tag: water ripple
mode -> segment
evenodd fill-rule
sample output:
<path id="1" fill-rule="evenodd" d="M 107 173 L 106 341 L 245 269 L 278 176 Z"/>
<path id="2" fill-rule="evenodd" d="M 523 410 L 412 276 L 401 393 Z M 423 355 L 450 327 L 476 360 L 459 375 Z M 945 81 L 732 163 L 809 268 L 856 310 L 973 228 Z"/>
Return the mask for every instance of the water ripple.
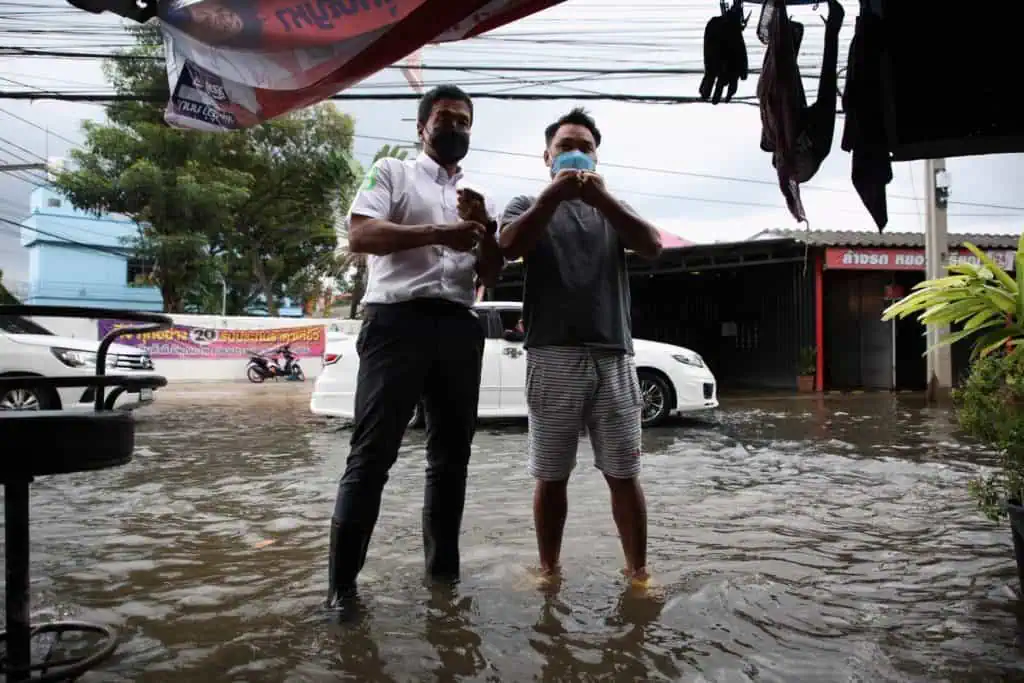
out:
<path id="1" fill-rule="evenodd" d="M 392 475 L 365 573 L 363 612 L 353 623 L 337 624 L 322 614 L 328 522 L 349 433 L 308 415 L 306 397 L 293 387 L 266 387 L 258 401 L 226 400 L 218 406 L 165 402 L 139 418 L 137 458 L 123 469 L 44 479 L 33 486 L 33 598 L 38 618 L 84 618 L 116 626 L 124 637 L 115 658 L 89 680 L 147 682 L 465 681 L 660 681 L 789 683 L 992 682 L 1024 679 L 1020 640 L 1024 615 L 1012 589 L 1015 575 L 1008 531 L 983 520 L 966 495 L 966 482 L 991 465 L 991 454 L 959 438 L 947 412 L 901 397 L 735 403 L 712 422 L 685 423 L 647 432 L 644 481 L 650 510 L 650 557 L 659 585 L 648 594 L 638 595 L 621 586 L 619 548 L 603 482 L 591 466 L 589 446 L 581 445 L 580 466 L 571 485 L 561 590 L 538 592 L 527 579 L 535 556 L 523 425 L 482 425 L 475 444 L 463 545 L 464 582 L 448 595 L 423 587 L 419 525 L 424 461 L 421 434 L 409 434 Z"/>

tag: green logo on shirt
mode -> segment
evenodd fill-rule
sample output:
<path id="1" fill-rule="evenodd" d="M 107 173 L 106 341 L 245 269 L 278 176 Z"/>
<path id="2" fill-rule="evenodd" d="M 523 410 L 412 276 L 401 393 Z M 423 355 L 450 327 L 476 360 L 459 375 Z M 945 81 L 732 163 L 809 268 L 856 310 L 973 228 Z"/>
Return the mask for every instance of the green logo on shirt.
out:
<path id="1" fill-rule="evenodd" d="M 361 189 L 368 191 L 372 190 L 376 187 L 377 183 L 378 166 L 374 164 L 371 168 L 365 179 Z"/>

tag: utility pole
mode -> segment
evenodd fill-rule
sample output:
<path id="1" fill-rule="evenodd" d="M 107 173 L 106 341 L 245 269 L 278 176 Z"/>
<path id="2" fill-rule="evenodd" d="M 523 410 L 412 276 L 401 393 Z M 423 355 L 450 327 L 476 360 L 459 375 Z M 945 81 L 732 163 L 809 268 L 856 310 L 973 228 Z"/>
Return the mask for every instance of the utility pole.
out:
<path id="1" fill-rule="evenodd" d="M 227 285 L 226 278 L 222 276 L 221 279 L 222 290 L 221 295 L 221 316 L 226 316 L 227 295 L 228 289 Z"/>
<path id="2" fill-rule="evenodd" d="M 926 219 L 925 250 L 927 280 L 942 277 L 946 274 L 945 266 L 948 262 L 947 208 L 950 192 L 950 184 L 945 159 L 925 159 Z M 926 335 L 929 350 L 927 354 L 927 398 L 932 402 L 952 387 L 952 361 L 949 345 L 938 346 L 939 340 L 949 332 L 948 326 L 928 325 Z"/>

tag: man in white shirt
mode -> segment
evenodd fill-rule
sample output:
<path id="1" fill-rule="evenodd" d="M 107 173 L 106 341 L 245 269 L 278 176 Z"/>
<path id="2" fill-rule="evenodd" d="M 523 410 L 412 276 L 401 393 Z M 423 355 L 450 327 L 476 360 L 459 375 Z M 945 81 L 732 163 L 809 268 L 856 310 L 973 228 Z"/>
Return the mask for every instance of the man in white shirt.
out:
<path id="1" fill-rule="evenodd" d="M 457 580 L 459 571 L 459 537 L 465 497 L 467 468 L 476 423 L 484 337 L 483 329 L 473 309 L 477 280 L 492 287 L 504 263 L 495 238 L 497 226 L 479 193 L 457 189 L 463 174 L 458 164 L 468 152 L 473 113 L 472 100 L 456 86 L 441 86 L 428 92 L 420 102 L 416 128 L 424 150 L 415 160 L 382 159 L 374 164 L 350 208 L 349 249 L 369 255 L 366 307 L 356 346 L 360 358 L 350 455 L 340 484 L 331 529 L 328 606 L 353 594 L 379 512 L 382 490 L 417 402 L 423 401 L 427 426 L 427 468 L 422 524 L 427 575 L 438 580 Z"/>

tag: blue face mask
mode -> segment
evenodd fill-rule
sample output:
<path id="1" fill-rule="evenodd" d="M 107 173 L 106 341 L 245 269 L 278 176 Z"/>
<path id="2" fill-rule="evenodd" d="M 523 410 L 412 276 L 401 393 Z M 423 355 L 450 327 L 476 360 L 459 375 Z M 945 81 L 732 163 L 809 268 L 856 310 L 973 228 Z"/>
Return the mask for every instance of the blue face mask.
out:
<path id="1" fill-rule="evenodd" d="M 589 155 L 577 150 L 564 152 L 555 157 L 552 163 L 551 169 L 552 175 L 556 175 L 559 171 L 567 169 L 574 169 L 586 171 L 593 171 L 595 167 L 595 162 Z"/>

